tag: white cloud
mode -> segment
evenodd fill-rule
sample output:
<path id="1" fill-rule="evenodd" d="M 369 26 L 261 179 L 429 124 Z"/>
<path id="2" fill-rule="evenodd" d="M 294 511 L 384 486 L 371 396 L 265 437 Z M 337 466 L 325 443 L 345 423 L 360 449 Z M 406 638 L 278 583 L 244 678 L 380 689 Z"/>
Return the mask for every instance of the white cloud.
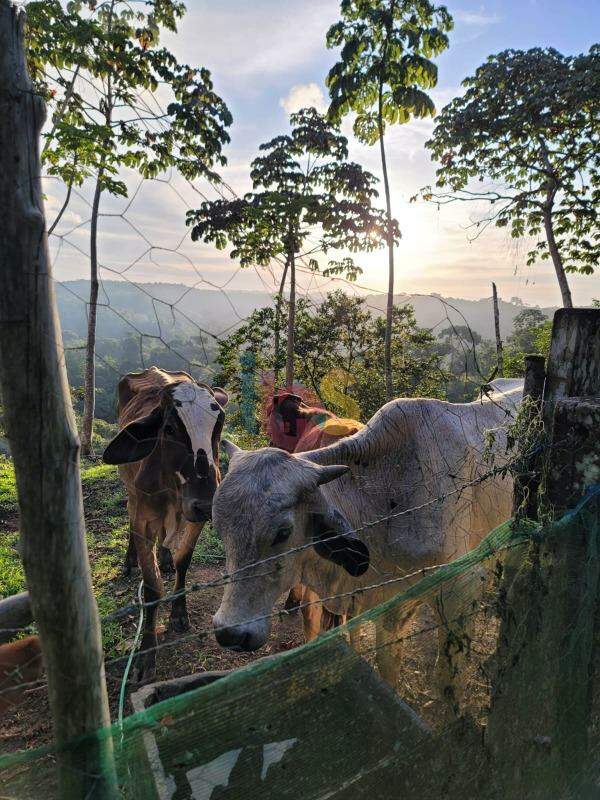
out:
<path id="1" fill-rule="evenodd" d="M 501 18 L 496 14 L 487 14 L 482 6 L 479 11 L 457 10 L 452 12 L 454 19 L 458 22 L 468 26 L 479 27 L 491 25 L 500 22 Z"/>
<path id="2" fill-rule="evenodd" d="M 232 81 L 238 86 L 242 83 L 252 89 L 255 82 L 260 81 L 264 87 L 266 76 L 276 76 L 304 66 L 319 57 L 325 47 L 325 34 L 330 24 L 336 20 L 338 11 L 338 0 L 289 0 L 285 3 L 251 3 L 233 0 L 226 4 L 196 0 L 188 5 L 188 13 L 181 24 L 178 35 L 165 36 L 165 43 L 173 47 L 180 57 L 192 63 L 199 63 L 199 32 L 201 32 L 201 63 L 207 66 L 219 80 Z"/>
<path id="3" fill-rule="evenodd" d="M 322 89 L 314 81 L 307 84 L 301 84 L 293 86 L 286 97 L 280 99 L 280 106 L 289 114 L 296 112 L 303 108 L 310 107 L 314 107 L 323 114 L 327 110 L 327 104 Z"/>

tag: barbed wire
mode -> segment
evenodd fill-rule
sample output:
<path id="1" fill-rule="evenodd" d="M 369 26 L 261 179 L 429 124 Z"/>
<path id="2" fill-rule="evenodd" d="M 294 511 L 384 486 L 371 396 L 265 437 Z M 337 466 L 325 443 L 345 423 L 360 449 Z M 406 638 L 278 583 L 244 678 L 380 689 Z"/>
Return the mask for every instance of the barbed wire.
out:
<path id="1" fill-rule="evenodd" d="M 443 563 L 421 567 L 407 574 L 393 577 L 342 592 L 299 603 L 293 610 L 277 609 L 269 613 L 251 617 L 238 621 L 232 625 L 213 626 L 159 643 L 152 647 L 137 651 L 136 657 L 170 648 L 187 642 L 205 638 L 207 635 L 231 628 L 276 618 L 286 618 L 303 609 L 333 601 L 345 599 L 391 585 L 417 579 L 448 566 L 453 562 L 443 562 Z M 507 541 L 498 548 L 491 548 L 485 558 L 490 558 L 505 550 L 521 545 L 523 540 Z M 3 689 L 0 683 L 0 695 L 25 687 L 39 686 L 40 680 L 10 686 Z M 125 662 L 129 664 L 131 660 L 131 653 L 104 661 L 104 667 L 110 667 Z M 359 617 L 345 624 L 351 628 L 365 624 Z M 463 573 L 449 576 L 448 581 L 457 582 L 468 573 L 466 569 Z M 426 632 L 446 626 L 450 623 L 446 621 L 422 630 Z M 131 608 L 141 613 L 141 609 L 149 604 L 140 601 Z M 387 640 L 383 646 L 389 646 L 403 639 Z M 456 621 L 463 616 L 462 612 L 452 622 Z M 20 665 L 21 670 L 27 665 Z M 247 576 L 251 578 L 260 576 Z M 432 590 L 438 590 L 437 586 Z M 477 613 L 484 609 L 478 609 Z"/>

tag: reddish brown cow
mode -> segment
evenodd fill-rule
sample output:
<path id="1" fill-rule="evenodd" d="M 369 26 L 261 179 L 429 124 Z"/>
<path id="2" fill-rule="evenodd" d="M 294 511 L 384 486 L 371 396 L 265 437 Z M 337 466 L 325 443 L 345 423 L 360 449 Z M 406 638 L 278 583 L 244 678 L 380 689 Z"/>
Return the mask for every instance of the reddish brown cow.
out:
<path id="1" fill-rule="evenodd" d="M 270 444 L 290 452 L 302 452 L 322 448 L 355 433 L 364 426 L 355 420 L 338 418 L 335 414 L 325 409 L 307 405 L 299 395 L 291 392 L 281 392 L 274 396 L 272 404 L 268 410 L 267 429 L 270 439 Z M 311 641 L 323 630 L 328 630 L 346 622 L 345 617 L 331 613 L 324 607 L 316 593 L 302 584 L 296 584 L 289 593 L 285 606 L 289 610 L 300 607 L 302 612 L 304 637 L 306 641 Z"/>
<path id="2" fill-rule="evenodd" d="M 212 498 L 220 480 L 219 461 L 219 442 L 225 416 L 223 409 L 229 398 L 223 390 L 197 383 L 188 373 L 167 371 L 152 367 L 142 372 L 128 374 L 119 382 L 119 433 L 108 446 L 103 457 L 106 463 L 117 464 L 128 493 L 128 511 L 130 523 L 130 539 L 136 551 L 144 582 L 144 602 L 151 604 L 145 609 L 143 635 L 137 667 L 137 680 L 145 682 L 154 678 L 155 661 L 157 601 L 163 595 L 163 585 L 157 561 L 156 546 L 164 545 L 173 552 L 176 574 L 175 593 L 180 593 L 172 603 L 170 626 L 177 631 L 189 630 L 185 591 L 185 578 L 199 534 L 211 515 Z"/>
<path id="3" fill-rule="evenodd" d="M 40 677 L 43 667 L 41 647 L 38 636 L 29 636 L 19 640 L 0 645 L 0 716 L 11 710 L 22 701 L 26 688 L 26 684 L 36 681 Z"/>

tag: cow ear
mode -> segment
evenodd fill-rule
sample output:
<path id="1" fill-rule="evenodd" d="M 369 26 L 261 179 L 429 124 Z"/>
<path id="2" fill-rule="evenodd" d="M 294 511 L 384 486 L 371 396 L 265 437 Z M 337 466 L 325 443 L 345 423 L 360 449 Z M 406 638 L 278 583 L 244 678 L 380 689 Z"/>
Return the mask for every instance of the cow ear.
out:
<path id="1" fill-rule="evenodd" d="M 220 387 L 213 387 L 212 391 L 218 403 L 223 407 L 227 405 L 229 398 L 228 393 Z"/>
<path id="2" fill-rule="evenodd" d="M 222 449 L 229 458 L 231 458 L 238 453 L 244 452 L 240 448 L 232 442 L 226 439 L 221 439 L 220 444 Z"/>
<path id="3" fill-rule="evenodd" d="M 323 513 L 319 512 L 314 512 L 309 515 L 309 529 L 316 553 L 320 556 L 340 566 L 353 577 L 358 577 L 367 571 L 370 561 L 370 555 L 367 547 L 356 535 L 351 533 L 348 523 L 337 511 Z"/>
<path id="4" fill-rule="evenodd" d="M 350 471 L 350 467 L 346 465 L 332 465 L 319 467 L 318 473 L 317 484 L 322 485 L 334 480 L 349 472 Z"/>
<path id="5" fill-rule="evenodd" d="M 149 455 L 155 447 L 158 434 L 163 421 L 163 410 L 159 407 L 153 410 L 150 414 L 131 423 L 123 428 L 109 444 L 103 454 L 103 461 L 108 464 L 121 464 L 139 461 Z"/>

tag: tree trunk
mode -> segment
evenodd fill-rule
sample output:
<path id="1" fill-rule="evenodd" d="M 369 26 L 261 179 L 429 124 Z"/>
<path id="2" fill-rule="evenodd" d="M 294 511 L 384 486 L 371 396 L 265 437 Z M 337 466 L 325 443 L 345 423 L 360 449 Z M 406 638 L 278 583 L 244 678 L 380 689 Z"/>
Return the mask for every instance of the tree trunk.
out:
<path id="1" fill-rule="evenodd" d="M 563 307 L 568 308 L 573 308 L 573 302 L 562 259 L 555 239 L 552 220 L 552 212 L 551 208 L 545 208 L 543 214 L 544 226 L 549 250 L 555 270 L 561 293 Z"/>
<path id="2" fill-rule="evenodd" d="M 385 147 L 381 104 L 382 100 L 380 92 L 378 116 L 380 151 L 386 203 L 388 260 L 388 287 L 386 309 L 386 318 L 384 364 L 386 395 L 386 400 L 390 401 L 394 397 L 392 367 L 392 337 L 393 315 L 394 281 L 394 249 L 391 202 Z"/>
<path id="3" fill-rule="evenodd" d="M 5 407 L 4 419 L 14 461 L 20 509 L 22 556 L 33 613 L 42 643 L 55 740 L 60 745 L 110 724 L 99 620 L 93 595 L 85 535 L 79 467 L 79 446 L 70 399 L 50 265 L 40 178 L 39 135 L 44 119 L 44 106 L 27 77 L 23 47 L 24 12 L 7 0 L 0 0 L 0 243 L 0 379 Z M 61 798 L 117 798 L 111 739 L 91 736 L 76 747 L 57 750 Z"/>
<path id="4" fill-rule="evenodd" d="M 98 275 L 97 242 L 97 229 L 99 208 L 102 191 L 101 185 L 102 173 L 102 167 L 98 174 L 91 212 L 90 245 L 90 288 L 84 381 L 84 408 L 82 424 L 82 433 L 81 450 L 84 455 L 89 455 L 92 450 L 92 438 L 95 407 L 95 355 L 96 333 L 97 301 L 99 288 Z"/>
<path id="5" fill-rule="evenodd" d="M 287 335 L 287 347 L 286 366 L 285 383 L 287 388 L 291 388 L 294 380 L 294 343 L 295 325 L 296 303 L 296 288 L 295 265 L 295 253 L 291 252 L 289 256 L 290 276 L 290 290 Z"/>
<path id="6" fill-rule="evenodd" d="M 281 319 L 281 309 L 283 298 L 283 293 L 289 267 L 289 259 L 286 259 L 278 292 L 276 302 L 274 341 L 274 392 L 278 389 L 281 359 L 280 357 L 281 337 L 280 333 Z"/>
<path id="7" fill-rule="evenodd" d="M 498 298 L 496 284 L 492 282 L 495 334 L 497 358 L 497 371 L 498 377 L 504 377 L 503 352 L 503 346 L 500 329 L 500 322 Z"/>

